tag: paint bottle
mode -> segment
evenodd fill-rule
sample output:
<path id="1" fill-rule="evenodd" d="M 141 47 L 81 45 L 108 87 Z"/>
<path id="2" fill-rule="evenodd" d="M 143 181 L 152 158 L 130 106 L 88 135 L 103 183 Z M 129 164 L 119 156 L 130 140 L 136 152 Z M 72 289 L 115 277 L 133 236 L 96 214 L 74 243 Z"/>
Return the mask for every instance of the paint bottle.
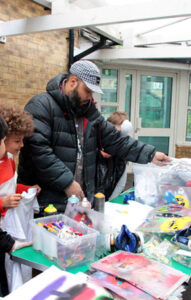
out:
<path id="1" fill-rule="evenodd" d="M 105 195 L 102 193 L 96 193 L 94 196 L 94 210 L 104 213 L 105 201 Z"/>
<path id="2" fill-rule="evenodd" d="M 81 202 L 80 205 L 83 207 L 91 209 L 91 204 L 86 197 L 84 197 Z"/>
<path id="3" fill-rule="evenodd" d="M 68 203 L 75 204 L 79 204 L 79 202 L 80 202 L 78 197 L 75 195 L 73 195 L 68 198 Z"/>
<path id="4" fill-rule="evenodd" d="M 57 214 L 57 210 L 54 206 L 53 204 L 49 204 L 44 210 L 44 216 L 48 216 Z"/>

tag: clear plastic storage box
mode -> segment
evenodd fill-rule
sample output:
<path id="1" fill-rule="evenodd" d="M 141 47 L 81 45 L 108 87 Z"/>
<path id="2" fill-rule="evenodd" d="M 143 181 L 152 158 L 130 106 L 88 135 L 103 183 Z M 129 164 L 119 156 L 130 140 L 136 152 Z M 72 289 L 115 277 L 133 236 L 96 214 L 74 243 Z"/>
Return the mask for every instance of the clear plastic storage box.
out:
<path id="1" fill-rule="evenodd" d="M 65 215 L 61 214 L 57 215 L 48 216 L 43 218 L 32 219 L 33 237 L 33 249 L 37 251 L 41 251 L 47 258 L 52 260 L 58 264 L 61 268 L 66 269 L 93 262 L 94 261 L 96 245 L 96 240 L 99 233 L 94 229 L 90 228 L 84 224 L 71 219 Z M 45 224 L 54 222 L 57 221 L 62 221 L 66 225 L 84 234 L 82 236 L 78 236 L 74 238 L 63 239 L 59 238 L 56 234 L 47 230 L 37 224 L 40 223 Z"/>

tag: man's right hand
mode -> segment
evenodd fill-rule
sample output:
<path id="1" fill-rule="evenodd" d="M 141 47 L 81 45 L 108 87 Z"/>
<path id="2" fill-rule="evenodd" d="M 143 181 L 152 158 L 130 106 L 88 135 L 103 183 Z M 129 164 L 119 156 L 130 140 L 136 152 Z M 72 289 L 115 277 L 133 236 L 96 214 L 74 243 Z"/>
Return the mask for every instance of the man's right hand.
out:
<path id="1" fill-rule="evenodd" d="M 68 198 L 73 195 L 75 195 L 80 199 L 78 200 L 82 200 L 84 197 L 85 196 L 83 191 L 80 185 L 80 184 L 75 181 L 73 181 L 71 185 L 65 189 L 65 192 Z"/>
<path id="2" fill-rule="evenodd" d="M 22 197 L 21 194 L 12 194 L 8 196 L 2 200 L 2 207 L 5 208 L 14 208 L 18 206 L 20 201 Z"/>

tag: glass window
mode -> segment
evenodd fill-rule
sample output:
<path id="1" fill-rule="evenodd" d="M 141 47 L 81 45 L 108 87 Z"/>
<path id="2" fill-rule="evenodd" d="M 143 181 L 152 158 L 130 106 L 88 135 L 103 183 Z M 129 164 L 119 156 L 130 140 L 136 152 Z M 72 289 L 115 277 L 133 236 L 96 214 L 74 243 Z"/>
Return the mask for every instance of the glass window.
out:
<path id="1" fill-rule="evenodd" d="M 142 128 L 170 128 L 171 105 L 172 95 L 172 78 L 169 77 L 151 76 L 142 75 L 141 78 L 140 102 L 140 117 L 142 120 L 142 125 L 141 123 Z"/>
<path id="2" fill-rule="evenodd" d="M 103 91 L 102 97 L 101 100 L 103 102 L 110 102 L 117 103 L 117 95 L 118 77 L 118 71 L 114 69 L 102 69 L 102 74 L 101 87 Z"/>
<path id="3" fill-rule="evenodd" d="M 169 153 L 169 137 L 159 137 L 145 136 L 141 136 L 137 139 L 147 144 L 149 144 L 155 146 L 157 151 L 163 152 L 164 153 L 168 155 Z"/>
<path id="4" fill-rule="evenodd" d="M 117 110 L 117 107 L 102 106 L 101 109 L 101 113 L 104 117 L 106 120 L 109 116 L 109 115 Z"/>
<path id="5" fill-rule="evenodd" d="M 189 87 L 189 95 L 188 102 L 188 106 L 191 106 L 191 76 L 190 74 Z"/>
<path id="6" fill-rule="evenodd" d="M 188 109 L 187 112 L 187 124 L 186 137 L 186 141 L 191 141 L 191 109 Z"/>
<path id="7" fill-rule="evenodd" d="M 127 74 L 125 77 L 125 111 L 128 115 L 130 120 L 131 110 L 131 99 L 132 83 L 132 75 Z"/>

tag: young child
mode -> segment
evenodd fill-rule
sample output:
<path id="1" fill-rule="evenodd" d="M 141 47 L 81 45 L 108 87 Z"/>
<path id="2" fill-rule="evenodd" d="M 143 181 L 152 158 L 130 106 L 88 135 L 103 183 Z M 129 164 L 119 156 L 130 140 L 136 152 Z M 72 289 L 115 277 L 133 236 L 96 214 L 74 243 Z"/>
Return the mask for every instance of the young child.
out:
<path id="1" fill-rule="evenodd" d="M 8 126 L 8 133 L 5 140 L 6 151 L 13 167 L 15 172 L 15 164 L 13 160 L 12 156 L 16 157 L 20 150 L 23 145 L 23 138 L 31 135 L 34 129 L 34 125 L 32 120 L 32 116 L 25 112 L 21 107 L 17 105 L 12 106 L 5 104 L 7 105 L 0 105 L 0 111 L 2 116 L 5 120 Z M 16 198 L 16 195 L 13 201 L 12 198 L 6 201 L 5 198 L 2 202 L 0 198 L 0 208 L 7 208 L 19 206 L 18 205 L 21 198 L 19 194 L 23 192 L 28 190 L 28 188 L 35 187 L 37 188 L 37 193 L 38 195 L 41 189 L 38 185 L 28 186 L 20 184 L 13 186 L 13 181 L 11 188 L 18 193 Z M 16 182 L 17 176 L 11 179 Z M 0 188 L 0 197 L 2 193 L 1 185 Z"/>
<path id="2" fill-rule="evenodd" d="M 123 137 L 125 137 L 129 135 L 132 129 L 132 123 L 127 119 L 129 119 L 127 114 L 125 112 L 119 111 L 115 111 L 117 112 L 112 113 L 107 120 L 114 125 L 120 131 L 120 135 Z M 108 200 L 111 200 L 121 194 L 122 191 L 124 190 L 127 179 L 127 171 L 126 164 L 125 162 L 121 162 L 125 164 L 124 171 L 121 176 L 116 185 L 113 191 Z"/>
<path id="3" fill-rule="evenodd" d="M 124 112 L 120 111 L 115 111 L 117 112 L 112 113 L 107 120 L 108 121 L 114 125 L 120 132 L 122 134 L 120 135 L 125 137 L 125 136 L 129 135 L 132 130 L 132 124 L 129 120 L 129 119 L 128 115 Z"/>
<path id="4" fill-rule="evenodd" d="M 32 187 L 16 183 L 17 179 L 17 175 L 15 165 L 15 163 L 12 157 L 17 155 L 23 145 L 23 138 L 32 134 L 34 127 L 31 115 L 26 112 L 20 107 L 16 105 L 12 106 L 5 104 L 7 105 L 0 105 L 0 110 L 1 114 L 5 119 L 8 126 L 8 132 L 5 139 L 5 145 L 6 151 L 4 156 L 0 162 L 0 208 L 1 214 L 4 218 L 6 212 L 8 208 L 15 208 L 19 205 L 21 198 L 21 193 L 27 190 Z M 12 265 L 7 256 L 6 261 L 6 267 L 8 279 L 9 286 L 10 288 L 11 272 Z M 11 226 L 8 218 L 6 218 L 6 226 L 3 225 L 8 232 L 10 232 L 8 228 Z M 31 186 L 33 187 L 37 188 L 37 195 L 40 191 L 40 187 L 37 185 Z"/>
<path id="5" fill-rule="evenodd" d="M 15 250 L 23 247 L 31 245 L 31 242 L 17 242 L 9 235 L 4 231 L 0 228 L 0 273 L 1 271 L 0 280 L 0 296 L 6 296 L 8 293 L 6 274 L 4 267 L 4 256 L 5 252 L 10 253 Z M 0 168 L 2 163 L 5 156 L 6 151 L 5 148 L 5 139 L 8 131 L 8 127 L 4 119 L 0 115 Z M 20 198 L 20 194 L 18 197 L 13 194 L 12 194 L 5 198 L 6 200 L 7 198 L 7 202 L 14 206 L 14 201 L 17 202 L 17 198 Z M 4 174 L 0 173 L 2 179 L 3 176 L 8 178 L 8 172 L 7 174 L 6 169 L 4 169 L 5 173 Z"/>
<path id="6" fill-rule="evenodd" d="M 127 177 L 127 172 L 126 163 L 123 159 L 119 159 L 108 154 L 102 151 L 98 152 L 97 171 L 97 191 L 105 194 L 106 201 L 114 198 L 118 196 L 123 190 L 125 186 Z M 114 125 L 120 131 L 120 135 L 124 137 L 128 135 L 132 128 L 132 124 L 128 120 L 128 116 L 125 112 L 117 111 L 109 115 L 108 121 Z"/>

